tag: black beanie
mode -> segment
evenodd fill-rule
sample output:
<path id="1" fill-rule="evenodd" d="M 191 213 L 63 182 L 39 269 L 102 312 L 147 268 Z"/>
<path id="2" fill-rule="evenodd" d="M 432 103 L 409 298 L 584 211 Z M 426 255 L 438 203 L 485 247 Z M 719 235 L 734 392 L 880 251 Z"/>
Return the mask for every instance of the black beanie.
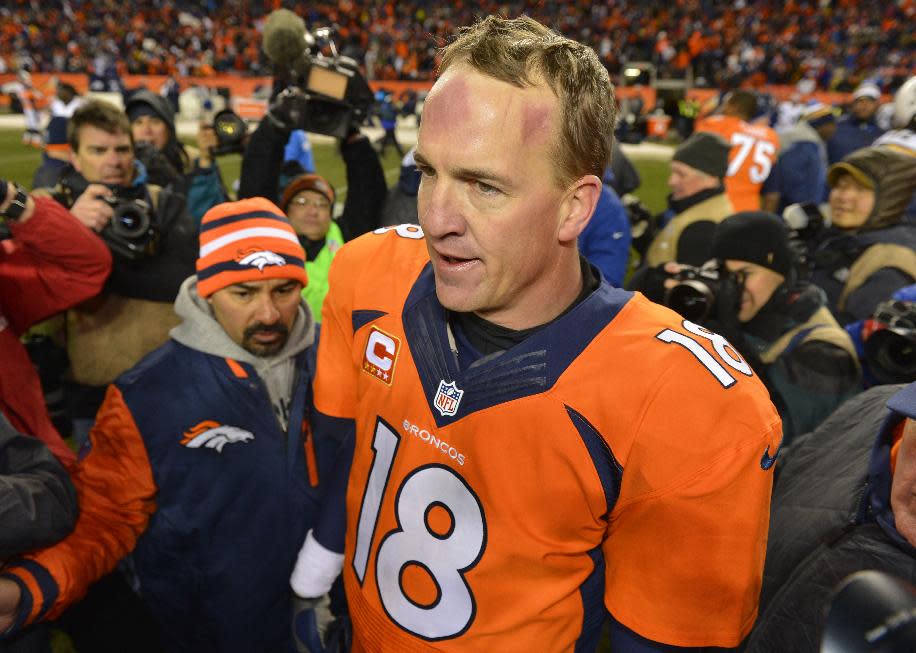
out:
<path id="1" fill-rule="evenodd" d="M 720 179 L 724 178 L 727 170 L 730 145 L 719 135 L 707 132 L 695 132 L 677 148 L 673 155 L 673 159 L 707 174 Z"/>
<path id="2" fill-rule="evenodd" d="M 774 271 L 788 278 L 792 269 L 795 256 L 789 244 L 789 234 L 788 229 L 781 218 L 775 214 L 759 211 L 748 211 L 735 214 L 727 218 L 716 226 L 711 245 L 711 253 L 714 258 L 739 260 L 756 264 Z"/>

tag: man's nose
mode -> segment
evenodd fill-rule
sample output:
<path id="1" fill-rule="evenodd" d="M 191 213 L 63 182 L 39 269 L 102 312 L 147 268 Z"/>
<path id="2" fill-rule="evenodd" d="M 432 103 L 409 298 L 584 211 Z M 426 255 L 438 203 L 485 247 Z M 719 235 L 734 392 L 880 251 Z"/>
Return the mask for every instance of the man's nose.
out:
<path id="1" fill-rule="evenodd" d="M 450 235 L 459 235 L 464 232 L 465 224 L 458 199 L 458 184 L 440 180 L 428 183 L 425 179 L 421 184 L 421 192 L 423 196 L 423 202 L 419 204 L 419 222 L 425 234 L 430 237 L 440 238 Z M 422 188 L 422 184 L 428 184 L 426 188 Z"/>
<path id="2" fill-rule="evenodd" d="M 264 324 L 274 324 L 279 319 L 280 313 L 272 297 L 268 296 L 260 299 L 255 311 L 255 320 Z"/>

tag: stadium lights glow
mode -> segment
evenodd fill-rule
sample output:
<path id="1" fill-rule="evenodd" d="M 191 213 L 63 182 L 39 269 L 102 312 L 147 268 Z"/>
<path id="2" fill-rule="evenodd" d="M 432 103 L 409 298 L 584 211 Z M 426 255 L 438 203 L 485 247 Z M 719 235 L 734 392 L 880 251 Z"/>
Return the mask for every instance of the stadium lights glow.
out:
<path id="1" fill-rule="evenodd" d="M 630 77 L 634 78 L 639 77 L 642 71 L 638 68 L 631 67 L 624 70 L 624 74 L 626 77 Z"/>

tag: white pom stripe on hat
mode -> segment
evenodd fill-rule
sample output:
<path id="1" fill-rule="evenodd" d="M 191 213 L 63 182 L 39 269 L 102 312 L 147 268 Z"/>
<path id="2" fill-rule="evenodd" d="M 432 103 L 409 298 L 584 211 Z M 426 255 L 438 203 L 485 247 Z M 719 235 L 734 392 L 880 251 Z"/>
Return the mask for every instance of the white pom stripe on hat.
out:
<path id="1" fill-rule="evenodd" d="M 225 246 L 229 245 L 237 241 L 252 238 L 262 237 L 271 238 L 278 238 L 299 245 L 299 242 L 294 233 L 289 229 L 285 229 L 265 227 L 254 227 L 232 232 L 217 238 L 210 242 L 200 247 L 199 258 L 203 258 Z"/>

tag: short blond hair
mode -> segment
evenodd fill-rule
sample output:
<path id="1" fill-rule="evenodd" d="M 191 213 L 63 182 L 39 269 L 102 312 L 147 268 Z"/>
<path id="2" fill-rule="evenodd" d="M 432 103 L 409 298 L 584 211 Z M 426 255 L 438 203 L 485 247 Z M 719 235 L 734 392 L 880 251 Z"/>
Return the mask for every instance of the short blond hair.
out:
<path id="1" fill-rule="evenodd" d="M 440 75 L 453 65 L 465 63 L 481 73 L 521 88 L 545 84 L 550 87 L 559 100 L 561 108 L 559 141 L 555 145 L 556 181 L 562 187 L 588 173 L 601 177 L 610 159 L 616 113 L 613 89 L 607 72 L 594 51 L 589 47 L 560 35 L 527 16 L 511 19 L 489 16 L 468 27 L 461 28 L 454 40 L 443 49 L 439 71 Z"/>

